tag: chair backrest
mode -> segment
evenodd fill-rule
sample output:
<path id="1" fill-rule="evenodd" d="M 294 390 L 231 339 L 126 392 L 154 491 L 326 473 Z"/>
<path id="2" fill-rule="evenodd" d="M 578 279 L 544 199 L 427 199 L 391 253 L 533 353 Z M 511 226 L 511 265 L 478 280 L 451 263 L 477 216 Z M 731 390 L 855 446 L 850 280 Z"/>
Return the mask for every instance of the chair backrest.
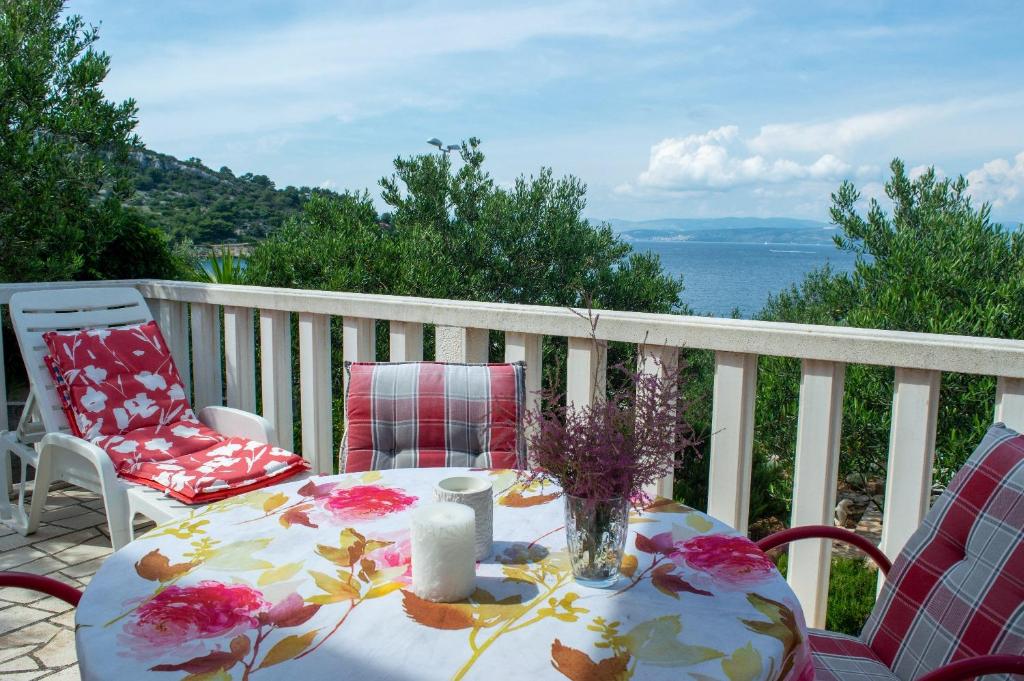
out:
<path id="1" fill-rule="evenodd" d="M 344 472 L 413 467 L 460 466 L 489 468 L 521 468 L 525 466 L 526 445 L 522 426 L 525 402 L 525 365 L 521 363 L 495 364 L 466 364 L 423 362 L 403 363 L 347 363 L 345 415 L 346 428 L 340 454 L 341 468 Z"/>
<path id="2" fill-rule="evenodd" d="M 1001 653 L 1024 654 L 1024 437 L 1000 424 L 995 424 L 926 516 L 896 560 L 861 637 L 900 679 L 911 680 L 950 662 L 979 655 Z"/>
<path id="3" fill-rule="evenodd" d="M 46 432 L 71 432 L 50 372 L 44 359 L 49 352 L 42 335 L 49 331 L 76 331 L 84 329 L 114 327 L 145 323 L 152 320 L 152 315 L 141 294 L 135 288 L 83 288 L 79 289 L 55 289 L 20 292 L 11 296 L 9 307 L 13 327 L 16 334 L 32 390 Z"/>

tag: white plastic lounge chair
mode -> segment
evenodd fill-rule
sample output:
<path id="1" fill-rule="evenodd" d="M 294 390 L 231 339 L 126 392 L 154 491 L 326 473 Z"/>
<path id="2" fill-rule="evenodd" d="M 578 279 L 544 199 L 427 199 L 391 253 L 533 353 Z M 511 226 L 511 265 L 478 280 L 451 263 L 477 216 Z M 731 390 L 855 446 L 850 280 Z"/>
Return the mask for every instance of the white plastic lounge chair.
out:
<path id="1" fill-rule="evenodd" d="M 21 462 L 21 480 L 25 481 L 28 467 L 35 468 L 35 481 L 30 503 L 26 510 L 25 485 L 21 484 L 16 505 L 11 504 L 6 493 L 0 493 L 0 519 L 24 535 L 34 533 L 38 528 L 50 484 L 62 480 L 100 494 L 104 502 L 113 548 L 118 549 L 133 539 L 133 519 L 138 513 L 158 523 L 185 516 L 197 507 L 184 504 L 154 489 L 120 479 L 108 454 L 97 446 L 72 434 L 49 370 L 44 360 L 48 350 L 41 336 L 48 331 L 71 331 L 146 323 L 153 318 L 141 294 L 133 288 L 91 288 L 21 292 L 10 297 L 10 312 L 29 378 L 31 392 L 17 429 L 0 434 L 0 490 L 7 491 L 10 466 L 8 453 L 17 455 Z M 208 406 L 196 415 L 202 423 L 226 436 L 243 437 L 270 444 L 277 444 L 273 425 L 261 416 L 229 407 Z"/>

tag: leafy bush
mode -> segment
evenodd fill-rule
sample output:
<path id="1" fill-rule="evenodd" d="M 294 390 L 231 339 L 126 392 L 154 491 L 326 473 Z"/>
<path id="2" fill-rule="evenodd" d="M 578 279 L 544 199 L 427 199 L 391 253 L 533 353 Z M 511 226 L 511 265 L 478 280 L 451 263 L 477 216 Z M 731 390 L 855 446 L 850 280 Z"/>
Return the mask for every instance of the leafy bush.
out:
<path id="1" fill-rule="evenodd" d="M 939 179 L 932 168 L 915 179 L 908 178 L 902 163 L 896 159 L 885 191 L 893 206 L 888 214 L 877 200 L 871 200 L 864 216 L 858 211 L 861 196 L 848 181 L 833 195 L 832 220 L 840 229 L 836 245 L 858 255 L 853 274 L 841 274 L 825 269 L 810 274 L 801 284 L 770 298 L 759 317 L 766 320 L 1004 338 L 1024 338 L 1024 233 L 1008 231 L 990 221 L 989 206 L 973 207 L 964 178 Z M 840 458 L 841 473 L 855 483 L 886 475 L 894 371 L 889 368 L 852 365 L 847 367 Z M 966 459 L 992 420 L 995 381 L 988 377 L 944 373 L 940 393 L 934 481 L 944 485 Z M 758 382 L 755 458 L 780 464 L 779 496 L 789 503 L 800 375 L 799 361 L 782 358 L 762 358 Z"/>

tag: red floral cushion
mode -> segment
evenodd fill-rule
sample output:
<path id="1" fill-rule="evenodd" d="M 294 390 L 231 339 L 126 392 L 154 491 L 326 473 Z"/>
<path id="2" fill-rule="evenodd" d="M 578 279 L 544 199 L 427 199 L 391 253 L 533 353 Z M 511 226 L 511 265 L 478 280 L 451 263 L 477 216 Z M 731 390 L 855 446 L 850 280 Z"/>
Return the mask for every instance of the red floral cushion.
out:
<path id="1" fill-rule="evenodd" d="M 48 332 L 42 336 L 50 353 L 47 361 L 55 378 L 71 426 L 76 435 L 85 439 L 120 434 L 139 428 L 195 419 L 184 390 L 182 381 L 156 323 L 152 321 L 144 324 L 113 328 L 91 329 L 74 332 Z"/>
<path id="2" fill-rule="evenodd" d="M 43 336 L 51 355 L 46 358 L 74 434 L 104 449 L 111 458 L 120 477 L 163 491 L 184 503 L 206 503 L 271 484 L 308 469 L 308 464 L 299 456 L 280 448 L 243 438 L 228 437 L 201 424 L 191 409 L 179 374 L 155 321 L 139 325 L 72 332 L 49 332 Z"/>
<path id="3" fill-rule="evenodd" d="M 105 450 L 114 462 L 120 477 L 160 490 L 185 503 L 207 503 L 272 484 L 305 470 L 309 466 L 301 457 L 280 448 L 244 438 L 227 437 L 198 422 L 181 421 L 171 424 L 140 428 L 122 435 L 102 436 L 93 442 Z"/>

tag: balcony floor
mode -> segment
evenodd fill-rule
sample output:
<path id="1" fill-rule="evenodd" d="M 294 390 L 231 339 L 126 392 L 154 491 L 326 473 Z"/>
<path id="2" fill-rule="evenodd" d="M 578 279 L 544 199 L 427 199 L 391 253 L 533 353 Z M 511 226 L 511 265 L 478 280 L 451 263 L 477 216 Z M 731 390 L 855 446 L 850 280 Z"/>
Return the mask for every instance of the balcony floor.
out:
<path id="1" fill-rule="evenodd" d="M 87 491 L 69 486 L 51 490 L 42 523 L 36 534 L 25 537 L 0 524 L 0 570 L 14 570 L 46 575 L 83 589 L 112 550 L 100 496 Z M 4 588 L 0 591 L 0 676 L 7 681 L 45 679 L 55 681 L 75 681 L 79 680 L 74 639 L 74 615 L 72 607 L 57 599 L 20 589 Z M 139 523 L 138 527 L 143 530 L 148 524 Z"/>

